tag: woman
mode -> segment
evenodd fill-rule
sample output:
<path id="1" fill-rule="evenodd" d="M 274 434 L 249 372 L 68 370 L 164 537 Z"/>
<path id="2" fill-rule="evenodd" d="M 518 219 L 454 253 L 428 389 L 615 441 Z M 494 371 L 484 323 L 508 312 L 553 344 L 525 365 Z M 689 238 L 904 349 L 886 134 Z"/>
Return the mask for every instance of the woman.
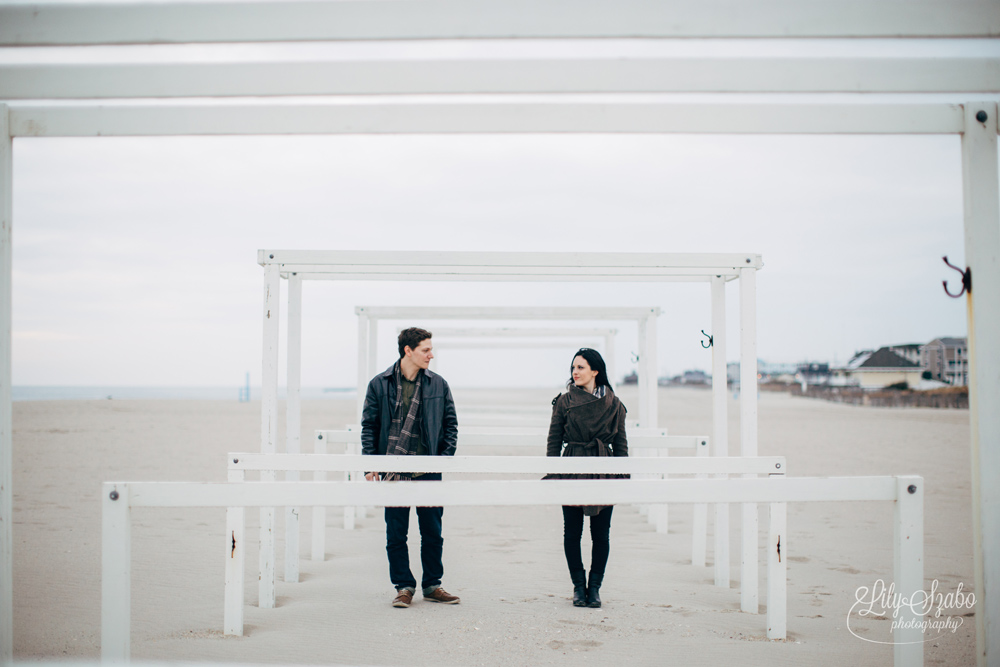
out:
<path id="1" fill-rule="evenodd" d="M 608 380 L 605 362 L 597 351 L 582 347 L 574 356 L 568 390 L 555 398 L 547 443 L 547 456 L 628 456 L 625 422 L 626 409 L 614 394 Z M 609 553 L 609 533 L 613 506 L 563 506 L 564 528 L 564 549 L 574 588 L 573 606 L 601 608 L 600 590 Z M 590 529 L 592 540 L 591 566 L 588 584 L 581 554 L 584 515 L 590 516 Z M 627 475 L 581 473 L 549 476 L 563 478 L 621 478 Z"/>

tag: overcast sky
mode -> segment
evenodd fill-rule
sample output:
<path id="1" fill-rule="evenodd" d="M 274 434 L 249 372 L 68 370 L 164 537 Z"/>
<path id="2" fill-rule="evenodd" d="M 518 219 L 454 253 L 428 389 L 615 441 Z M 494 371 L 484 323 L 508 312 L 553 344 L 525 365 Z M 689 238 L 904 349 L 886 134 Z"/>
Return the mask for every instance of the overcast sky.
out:
<path id="1" fill-rule="evenodd" d="M 965 302 L 945 297 L 940 280 L 959 284 L 940 256 L 962 265 L 963 241 L 960 145 L 957 136 L 470 135 L 466 136 L 358 136 L 15 139 L 14 189 L 14 385 L 238 385 L 247 371 L 260 383 L 262 270 L 255 262 L 258 248 L 406 250 L 761 252 L 765 266 L 758 276 L 759 357 L 772 362 L 824 361 L 844 363 L 858 349 L 966 335 Z M 700 346 L 701 329 L 711 332 L 709 290 L 706 284 L 309 283 L 304 286 L 303 384 L 310 386 L 352 386 L 356 372 L 356 305 L 659 305 L 660 373 L 710 368 L 711 354 Z M 564 379 L 572 348 L 441 353 L 439 370 L 456 385 L 553 385 Z M 388 323 L 382 327 L 379 365 L 393 361 L 395 325 L 455 326 L 429 321 Z M 618 369 L 626 372 L 635 347 L 635 325 L 619 323 Z M 738 358 L 737 284 L 729 285 L 730 360 Z"/>

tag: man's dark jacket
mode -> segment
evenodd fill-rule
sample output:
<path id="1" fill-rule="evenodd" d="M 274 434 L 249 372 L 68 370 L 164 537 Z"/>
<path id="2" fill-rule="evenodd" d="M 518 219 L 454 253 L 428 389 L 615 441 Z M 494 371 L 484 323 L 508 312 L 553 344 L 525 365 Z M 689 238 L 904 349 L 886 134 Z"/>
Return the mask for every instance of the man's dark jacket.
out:
<path id="1" fill-rule="evenodd" d="M 420 401 L 420 436 L 430 455 L 454 455 L 457 444 L 458 427 L 455 407 L 449 384 L 440 376 L 428 370 L 423 370 Z M 362 417 L 362 453 L 366 455 L 386 455 L 387 441 L 396 401 L 396 388 L 393 373 L 394 364 L 371 380 L 367 388 Z"/>

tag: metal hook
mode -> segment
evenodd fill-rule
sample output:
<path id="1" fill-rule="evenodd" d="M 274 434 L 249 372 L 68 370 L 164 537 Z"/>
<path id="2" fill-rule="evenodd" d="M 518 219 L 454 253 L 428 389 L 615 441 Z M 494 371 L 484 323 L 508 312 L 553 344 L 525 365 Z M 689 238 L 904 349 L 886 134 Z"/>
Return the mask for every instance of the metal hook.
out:
<path id="1" fill-rule="evenodd" d="M 947 295 L 953 298 L 958 298 L 967 293 L 971 294 L 972 286 L 972 281 L 971 268 L 966 268 L 964 271 L 960 268 L 954 265 L 949 262 L 947 256 L 943 256 L 944 263 L 949 267 L 959 272 L 962 276 L 962 289 L 958 294 L 953 294 L 949 291 L 947 281 L 945 280 L 941 282 Z"/>
<path id="2" fill-rule="evenodd" d="M 714 344 L 714 337 L 708 334 L 703 330 L 701 330 L 701 333 L 708 338 L 708 344 L 705 343 L 705 341 L 701 341 L 701 346 L 705 349 L 711 348 Z"/>
<path id="3" fill-rule="evenodd" d="M 633 352 L 631 352 L 631 359 L 632 363 L 638 363 L 639 359 L 639 355 Z"/>

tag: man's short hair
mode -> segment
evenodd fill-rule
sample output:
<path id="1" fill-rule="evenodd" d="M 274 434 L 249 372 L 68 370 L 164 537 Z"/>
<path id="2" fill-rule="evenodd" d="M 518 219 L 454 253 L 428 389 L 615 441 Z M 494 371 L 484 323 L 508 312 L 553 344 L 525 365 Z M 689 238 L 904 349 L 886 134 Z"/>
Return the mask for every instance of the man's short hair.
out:
<path id="1" fill-rule="evenodd" d="M 398 338 L 398 349 L 400 358 L 405 357 L 405 347 L 409 346 L 414 351 L 422 341 L 432 338 L 432 333 L 424 329 L 415 327 L 411 327 L 400 332 Z"/>

